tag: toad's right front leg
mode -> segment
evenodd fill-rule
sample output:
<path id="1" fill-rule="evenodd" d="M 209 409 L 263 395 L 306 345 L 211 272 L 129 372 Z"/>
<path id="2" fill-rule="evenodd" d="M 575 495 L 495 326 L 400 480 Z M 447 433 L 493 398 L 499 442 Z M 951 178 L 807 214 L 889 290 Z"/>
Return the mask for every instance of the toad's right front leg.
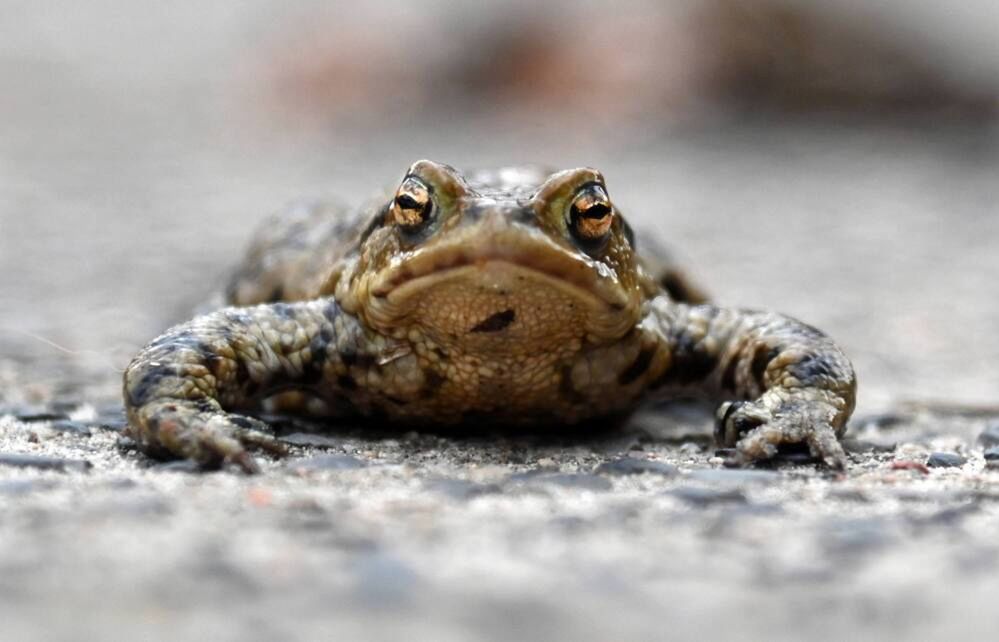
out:
<path id="1" fill-rule="evenodd" d="M 306 389 L 342 406 L 347 395 L 358 388 L 356 378 L 377 362 L 377 354 L 387 350 L 383 336 L 374 340 L 330 298 L 291 304 L 279 303 L 243 308 L 226 308 L 172 328 L 141 351 L 125 371 L 123 396 L 132 435 L 147 454 L 190 459 L 207 468 L 232 462 L 247 472 L 256 472 L 259 467 L 247 451 L 248 447 L 282 454 L 283 446 L 263 429 L 263 422 L 230 411 L 251 409 L 267 397 L 286 389 Z"/>

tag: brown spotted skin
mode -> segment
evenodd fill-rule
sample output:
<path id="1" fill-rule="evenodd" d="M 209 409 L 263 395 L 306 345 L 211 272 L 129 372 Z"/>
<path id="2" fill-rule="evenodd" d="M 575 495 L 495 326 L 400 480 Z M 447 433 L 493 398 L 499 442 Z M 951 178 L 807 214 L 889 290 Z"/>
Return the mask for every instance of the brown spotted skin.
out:
<path id="1" fill-rule="evenodd" d="M 722 308 L 704 303 L 705 297 L 661 250 L 639 258 L 633 232 L 608 198 L 603 176 L 589 168 L 553 173 L 537 168 L 512 168 L 464 175 L 445 165 L 420 160 L 407 171 L 399 192 L 386 194 L 355 214 L 319 203 L 298 206 L 265 224 L 226 291 L 231 306 L 175 327 L 146 347 L 125 370 L 124 397 L 132 434 L 146 453 L 192 459 L 208 467 L 231 462 L 250 472 L 258 469 L 247 449 L 284 450 L 252 414 L 265 405 L 333 416 L 352 415 L 414 425 L 454 424 L 469 420 L 544 426 L 626 414 L 645 401 L 696 395 L 719 402 L 716 436 L 720 444 L 736 447 L 735 464 L 771 458 L 783 444 L 803 444 L 833 467 L 842 468 L 847 460 L 838 440 L 855 403 L 855 377 L 844 354 L 820 331 L 779 314 Z"/>

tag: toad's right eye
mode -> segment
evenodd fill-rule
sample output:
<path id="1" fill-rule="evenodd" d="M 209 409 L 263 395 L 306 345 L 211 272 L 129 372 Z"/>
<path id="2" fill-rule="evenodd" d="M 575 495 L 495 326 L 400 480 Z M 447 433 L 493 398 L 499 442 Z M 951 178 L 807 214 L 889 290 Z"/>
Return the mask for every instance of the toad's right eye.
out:
<path id="1" fill-rule="evenodd" d="M 392 218 L 397 225 L 408 230 L 415 230 L 429 221 L 432 217 L 434 206 L 430 191 L 426 184 L 418 178 L 411 176 L 405 179 L 398 189 L 390 210 Z"/>

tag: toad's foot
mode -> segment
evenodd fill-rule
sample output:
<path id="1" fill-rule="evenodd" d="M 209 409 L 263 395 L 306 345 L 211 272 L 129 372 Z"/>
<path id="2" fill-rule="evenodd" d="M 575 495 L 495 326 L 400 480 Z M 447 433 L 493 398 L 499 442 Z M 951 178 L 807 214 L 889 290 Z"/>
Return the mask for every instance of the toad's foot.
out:
<path id="1" fill-rule="evenodd" d="M 822 391 L 808 390 L 789 391 L 776 389 L 769 391 L 755 401 L 731 401 L 721 404 L 716 414 L 715 438 L 719 444 L 736 448 L 736 454 L 725 463 L 738 466 L 750 464 L 771 458 L 776 455 L 781 445 L 807 445 L 812 455 L 823 460 L 827 465 L 836 470 L 844 470 L 848 458 L 838 440 L 839 431 L 835 428 L 836 418 L 841 412 L 842 402 L 833 397 L 826 399 Z"/>
<path id="2" fill-rule="evenodd" d="M 246 473 L 254 474 L 260 471 L 259 465 L 250 454 L 250 450 L 262 451 L 278 456 L 287 455 L 287 450 L 275 437 L 268 433 L 269 428 L 264 422 L 250 417 L 227 413 L 209 403 L 177 400 L 164 400 L 150 403 L 131 411 L 130 432 L 144 450 L 149 453 L 189 459 L 206 469 L 218 468 L 227 464 L 233 464 Z"/>

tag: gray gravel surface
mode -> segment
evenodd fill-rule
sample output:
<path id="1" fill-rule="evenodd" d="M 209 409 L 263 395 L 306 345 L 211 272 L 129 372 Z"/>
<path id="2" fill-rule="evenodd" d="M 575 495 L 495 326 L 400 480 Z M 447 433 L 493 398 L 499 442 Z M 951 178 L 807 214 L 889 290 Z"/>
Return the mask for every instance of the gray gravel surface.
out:
<path id="1" fill-rule="evenodd" d="M 243 13 L 219 8 L 182 19 L 117 8 L 101 1 L 67 22 L 25 2 L 18 20 L 0 24 L 0 62 L 13 90 L 0 105 L 0 637 L 6 640 L 537 639 L 927 639 L 985 637 L 999 625 L 993 602 L 998 590 L 999 469 L 994 468 L 999 416 L 995 284 L 999 275 L 999 149 L 994 128 L 951 123 L 747 122 L 681 131 L 645 126 L 610 133 L 562 131 L 556 120 L 503 125 L 449 113 L 362 130 L 275 129 L 249 102 L 239 80 L 254 58 L 254 39 L 276 16 L 252 2 Z M 624 211 L 679 252 L 720 302 L 783 310 L 829 331 L 854 359 L 861 380 L 858 413 L 850 428 L 850 467 L 838 476 L 794 455 L 765 470 L 726 470 L 710 442 L 707 411 L 685 406 L 643 412 L 622 429 L 604 434 L 446 436 L 341 427 L 317 436 L 307 423 L 279 424 L 293 456 L 265 462 L 262 476 L 195 472 L 186 464 L 151 462 L 121 437 L 119 373 L 137 348 L 210 296 L 259 219 L 299 194 L 340 193 L 357 202 L 422 156 L 462 166 L 526 161 L 600 166 Z"/>

